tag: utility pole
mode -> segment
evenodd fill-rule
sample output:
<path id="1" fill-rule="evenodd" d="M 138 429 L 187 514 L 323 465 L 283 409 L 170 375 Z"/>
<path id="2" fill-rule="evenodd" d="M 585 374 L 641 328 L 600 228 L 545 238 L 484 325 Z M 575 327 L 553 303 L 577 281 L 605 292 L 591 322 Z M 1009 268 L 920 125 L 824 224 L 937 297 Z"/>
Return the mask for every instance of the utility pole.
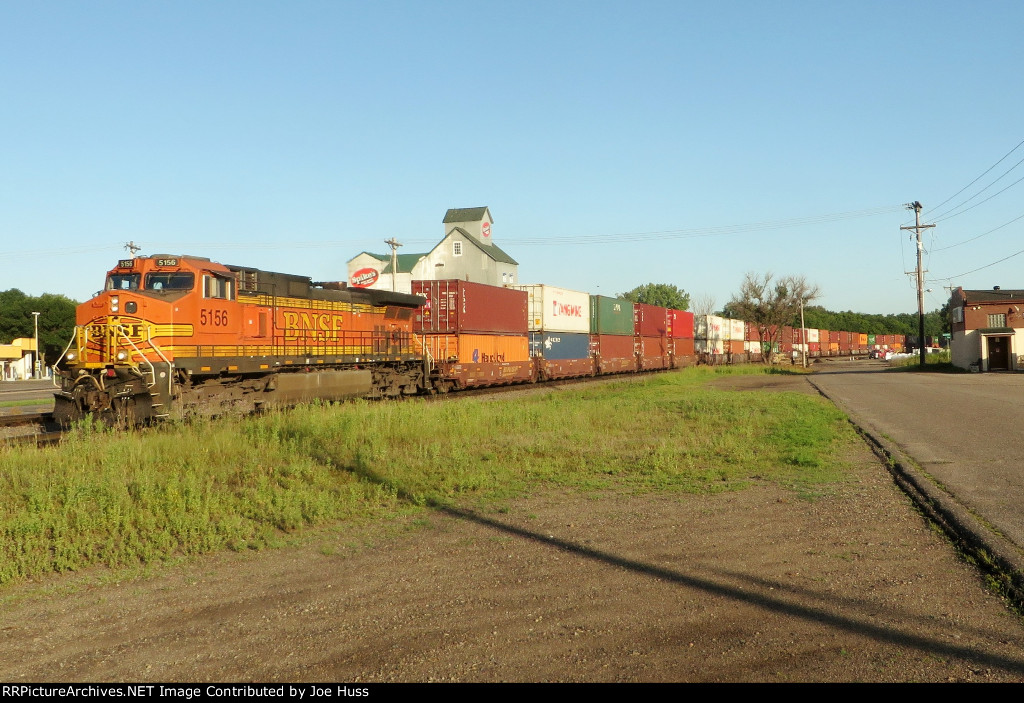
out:
<path id="1" fill-rule="evenodd" d="M 807 330 L 805 326 L 804 315 L 804 301 L 802 297 L 800 299 L 800 317 L 802 345 L 803 352 L 802 365 L 805 370 L 807 367 L 807 353 L 808 349 Z"/>
<path id="2" fill-rule="evenodd" d="M 397 265 L 397 248 L 403 245 L 393 237 L 384 242 L 391 247 L 392 255 L 392 262 L 391 266 L 392 272 L 392 289 L 394 293 L 397 289 L 396 287 Z"/>
<path id="3" fill-rule="evenodd" d="M 35 355 L 34 360 L 33 379 L 38 379 L 39 377 L 40 369 L 38 333 L 38 321 L 40 312 L 34 312 L 30 313 L 34 316 L 34 348 Z"/>
<path id="4" fill-rule="evenodd" d="M 924 225 L 920 224 L 920 214 L 923 207 L 919 201 L 915 201 L 906 205 L 907 209 L 915 210 L 915 226 L 901 226 L 900 230 L 912 230 L 916 233 L 917 255 L 916 277 L 919 320 L 919 334 L 920 364 L 923 368 L 926 363 L 926 354 L 924 330 L 924 303 L 923 299 L 924 289 L 923 250 L 921 235 L 921 230 L 934 227 L 934 224 Z"/>

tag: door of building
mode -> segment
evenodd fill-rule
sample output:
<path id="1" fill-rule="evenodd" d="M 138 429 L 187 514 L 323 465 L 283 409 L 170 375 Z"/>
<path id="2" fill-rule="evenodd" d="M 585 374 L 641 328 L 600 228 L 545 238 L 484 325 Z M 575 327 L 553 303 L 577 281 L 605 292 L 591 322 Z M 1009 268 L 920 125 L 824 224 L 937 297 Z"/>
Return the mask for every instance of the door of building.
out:
<path id="1" fill-rule="evenodd" d="M 988 337 L 989 367 L 989 371 L 1006 371 L 1010 369 L 1009 360 L 1009 337 L 1003 336 L 998 337 Z"/>

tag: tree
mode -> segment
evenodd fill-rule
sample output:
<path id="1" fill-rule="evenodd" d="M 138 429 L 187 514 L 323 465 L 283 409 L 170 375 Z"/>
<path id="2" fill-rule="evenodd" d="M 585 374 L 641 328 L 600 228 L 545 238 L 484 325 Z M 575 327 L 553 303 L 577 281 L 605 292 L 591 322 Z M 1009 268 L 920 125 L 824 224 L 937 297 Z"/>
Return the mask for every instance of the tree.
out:
<path id="1" fill-rule="evenodd" d="M 689 310 L 690 295 L 684 290 L 670 284 L 661 284 L 649 283 L 638 287 L 626 293 L 621 293 L 619 297 L 635 303 L 641 303 L 681 310 Z"/>
<path id="2" fill-rule="evenodd" d="M 693 311 L 696 316 L 714 315 L 717 302 L 714 296 L 707 294 L 703 294 L 694 301 Z"/>
<path id="3" fill-rule="evenodd" d="M 31 312 L 39 312 L 38 325 L 40 349 L 48 362 L 55 362 L 66 346 L 75 330 L 75 312 L 77 303 L 63 295 L 51 294 L 44 294 L 38 297 L 29 296 L 17 289 L 10 289 L 6 291 L 0 291 L 0 344 L 10 343 L 16 338 L 33 338 L 35 333 L 35 320 Z"/>
<path id="4" fill-rule="evenodd" d="M 742 280 L 740 291 L 728 304 L 729 311 L 738 318 L 755 325 L 758 330 L 766 363 L 773 363 L 776 348 L 783 327 L 792 324 L 801 306 L 820 296 L 820 290 L 817 285 L 810 285 L 803 276 L 789 276 L 776 279 L 772 273 L 756 274 L 749 271 Z"/>

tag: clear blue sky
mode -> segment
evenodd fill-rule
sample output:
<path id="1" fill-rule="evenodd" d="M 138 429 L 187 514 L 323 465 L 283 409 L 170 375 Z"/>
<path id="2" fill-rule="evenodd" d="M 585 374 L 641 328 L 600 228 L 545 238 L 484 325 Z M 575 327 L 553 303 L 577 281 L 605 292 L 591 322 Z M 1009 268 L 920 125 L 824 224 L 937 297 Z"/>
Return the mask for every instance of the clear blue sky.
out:
<path id="1" fill-rule="evenodd" d="M 189 254 L 327 280 L 345 280 L 347 260 L 363 250 L 382 251 L 389 236 L 404 242 L 402 254 L 428 250 L 442 235 L 441 219 L 449 207 L 490 206 L 495 241 L 520 262 L 520 279 L 612 295 L 646 282 L 667 282 L 725 304 L 747 271 L 802 274 L 820 285 L 828 308 L 882 313 L 915 311 L 913 244 L 898 228 L 914 219 L 901 205 L 919 199 L 928 211 L 978 177 L 1023 140 L 1024 2 L 624 2 L 354 2 L 334 1 L 0 2 L 0 287 L 87 299 L 132 239 L 147 253 Z M 929 310 L 947 298 L 944 286 L 1024 288 L 1024 255 L 963 275 L 1024 249 L 1024 218 L 961 247 L 955 245 L 1024 215 L 1023 183 L 928 231 Z M 1023 146 L 945 207 L 965 201 L 1024 157 Z M 966 204 L 972 206 L 1024 176 L 1023 164 Z"/>

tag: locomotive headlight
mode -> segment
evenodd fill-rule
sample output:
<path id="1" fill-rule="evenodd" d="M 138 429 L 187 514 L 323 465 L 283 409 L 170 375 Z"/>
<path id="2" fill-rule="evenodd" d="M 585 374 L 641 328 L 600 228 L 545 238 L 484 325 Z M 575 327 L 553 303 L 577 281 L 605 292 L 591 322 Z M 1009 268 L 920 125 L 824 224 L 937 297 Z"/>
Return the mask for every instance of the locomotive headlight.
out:
<path id="1" fill-rule="evenodd" d="M 117 312 L 119 304 L 119 296 L 112 296 L 110 300 L 110 308 L 111 312 Z"/>

